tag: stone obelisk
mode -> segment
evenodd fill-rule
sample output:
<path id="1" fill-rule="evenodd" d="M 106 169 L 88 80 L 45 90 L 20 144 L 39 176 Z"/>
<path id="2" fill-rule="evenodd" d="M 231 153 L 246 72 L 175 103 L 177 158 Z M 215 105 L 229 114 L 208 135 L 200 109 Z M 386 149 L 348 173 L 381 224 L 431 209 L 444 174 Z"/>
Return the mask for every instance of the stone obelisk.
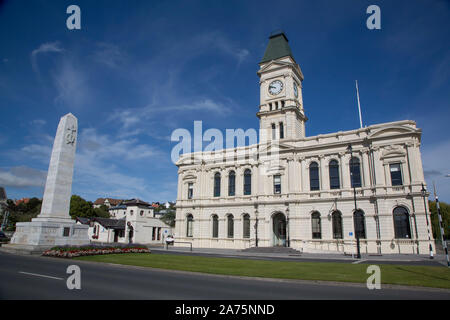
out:
<path id="1" fill-rule="evenodd" d="M 69 214 L 75 154 L 77 139 L 77 118 L 70 113 L 61 118 L 58 126 L 56 135 L 53 146 L 47 177 L 41 210 L 40 214 L 30 222 L 16 223 L 16 231 L 12 238 L 11 243 L 8 247 L 14 247 L 26 250 L 39 252 L 55 245 L 81 245 L 88 244 L 89 240 L 87 232 L 88 226 L 77 224 L 71 218 Z"/>

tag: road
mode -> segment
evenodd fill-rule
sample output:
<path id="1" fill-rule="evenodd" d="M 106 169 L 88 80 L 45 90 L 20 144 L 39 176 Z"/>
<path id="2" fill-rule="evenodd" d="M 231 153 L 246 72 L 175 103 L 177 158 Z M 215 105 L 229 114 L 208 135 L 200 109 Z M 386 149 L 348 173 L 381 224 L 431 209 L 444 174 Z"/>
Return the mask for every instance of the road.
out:
<path id="1" fill-rule="evenodd" d="M 110 299 L 195 300 L 199 299 L 204 300 L 216 299 L 221 300 L 277 300 L 300 299 L 450 299 L 450 290 L 446 290 L 384 287 L 380 290 L 368 290 L 364 285 L 350 285 L 317 283 L 304 281 L 288 281 L 249 279 L 235 277 L 221 276 L 133 267 L 35 256 L 23 256 L 4 253 L 0 253 L 0 299 Z M 66 284 L 67 275 L 66 268 L 73 263 L 81 268 L 81 290 L 68 290 Z"/>

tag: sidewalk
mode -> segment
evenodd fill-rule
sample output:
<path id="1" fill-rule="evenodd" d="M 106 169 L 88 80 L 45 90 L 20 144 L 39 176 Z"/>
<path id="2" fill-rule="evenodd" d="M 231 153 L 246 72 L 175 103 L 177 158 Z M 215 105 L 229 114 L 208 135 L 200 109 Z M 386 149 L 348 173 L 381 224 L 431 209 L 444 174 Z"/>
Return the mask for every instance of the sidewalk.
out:
<path id="1" fill-rule="evenodd" d="M 383 255 L 367 254 L 362 254 L 360 260 L 350 255 L 345 255 L 342 253 L 302 253 L 296 254 L 274 253 L 241 252 L 241 250 L 233 249 L 207 248 L 193 248 L 191 252 L 189 247 L 177 247 L 169 246 L 167 251 L 163 246 L 149 246 L 150 249 L 172 252 L 184 253 L 188 254 L 197 255 L 207 254 L 223 256 L 224 257 L 240 257 L 271 258 L 295 259 L 328 260 L 339 260 L 352 262 L 361 261 L 378 261 L 399 262 L 430 261 L 435 261 L 446 266 L 447 264 L 445 255 L 439 254 L 434 256 L 433 260 L 429 259 L 429 255 L 397 254 L 387 254 Z"/>

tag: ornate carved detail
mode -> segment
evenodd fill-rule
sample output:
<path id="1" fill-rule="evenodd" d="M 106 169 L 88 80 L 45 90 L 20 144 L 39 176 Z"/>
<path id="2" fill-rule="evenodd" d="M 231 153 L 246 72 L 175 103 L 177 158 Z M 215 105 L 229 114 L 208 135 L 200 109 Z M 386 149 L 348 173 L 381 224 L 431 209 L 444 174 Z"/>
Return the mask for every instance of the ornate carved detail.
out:
<path id="1" fill-rule="evenodd" d="M 72 124 L 71 126 L 67 128 L 68 133 L 66 135 L 66 142 L 67 144 L 71 144 L 73 146 L 75 142 L 76 138 L 76 134 L 77 130 L 76 130 L 74 125 Z"/>

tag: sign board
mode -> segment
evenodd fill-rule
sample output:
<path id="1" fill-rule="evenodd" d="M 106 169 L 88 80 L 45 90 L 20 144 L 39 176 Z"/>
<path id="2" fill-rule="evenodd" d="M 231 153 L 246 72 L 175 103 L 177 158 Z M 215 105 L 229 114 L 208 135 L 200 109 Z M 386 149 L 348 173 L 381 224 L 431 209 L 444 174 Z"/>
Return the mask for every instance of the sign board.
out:
<path id="1" fill-rule="evenodd" d="M 164 233 L 167 233 L 168 231 L 169 230 L 164 230 Z"/>
<path id="2" fill-rule="evenodd" d="M 353 236 L 353 232 L 349 232 L 349 236 Z"/>

